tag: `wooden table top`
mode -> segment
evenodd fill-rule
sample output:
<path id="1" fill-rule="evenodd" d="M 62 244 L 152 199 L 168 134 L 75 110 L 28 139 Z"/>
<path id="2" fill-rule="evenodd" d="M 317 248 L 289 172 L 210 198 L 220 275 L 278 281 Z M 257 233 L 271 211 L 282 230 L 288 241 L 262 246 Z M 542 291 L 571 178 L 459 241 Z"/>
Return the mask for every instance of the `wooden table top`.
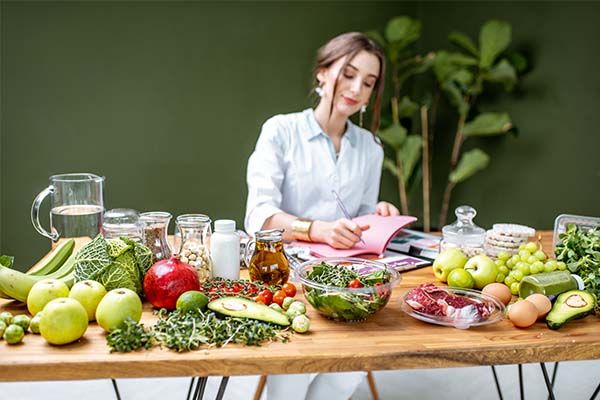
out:
<path id="1" fill-rule="evenodd" d="M 357 323 L 334 322 L 322 317 L 308 305 L 312 325 L 309 334 L 294 334 L 289 343 L 269 343 L 259 347 L 229 345 L 224 348 L 181 353 L 160 349 L 122 354 L 109 352 L 103 330 L 93 322 L 79 342 L 63 346 L 48 345 L 40 335 L 26 334 L 23 344 L 12 346 L 0 340 L 0 381 L 52 380 L 184 376 L 275 374 L 312 372 L 453 367 L 594 359 L 600 359 L 600 318 L 593 316 L 570 322 L 558 331 L 549 330 L 542 321 L 527 329 L 517 329 L 507 319 L 491 325 L 463 330 L 427 324 L 409 316 L 400 309 L 399 296 L 422 282 L 435 281 L 431 266 L 402 274 L 402 280 L 385 309 L 363 322 Z M 27 313 L 26 306 L 0 299 L 0 312 L 8 310 L 14 313 Z M 141 321 L 150 326 L 154 319 L 147 304 Z M 550 234 L 545 232 L 543 242 L 547 250 L 552 250 Z M 304 300 L 300 290 L 296 297 Z"/>

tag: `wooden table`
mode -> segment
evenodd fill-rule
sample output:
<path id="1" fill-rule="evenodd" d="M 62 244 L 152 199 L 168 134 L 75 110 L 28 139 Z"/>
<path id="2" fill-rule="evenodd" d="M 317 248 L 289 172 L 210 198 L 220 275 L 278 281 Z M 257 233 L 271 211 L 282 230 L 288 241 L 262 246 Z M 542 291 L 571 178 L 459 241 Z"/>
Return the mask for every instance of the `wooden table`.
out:
<path id="1" fill-rule="evenodd" d="M 110 354 L 102 329 L 94 323 L 90 325 L 84 337 L 77 343 L 59 347 L 47 344 L 39 335 L 27 334 L 22 344 L 13 347 L 0 340 L 0 381 L 66 380 L 81 379 L 187 376 L 223 376 L 312 372 L 455 367 L 576 360 L 600 359 L 600 318 L 593 316 L 571 322 L 558 331 L 549 330 L 542 321 L 527 329 L 517 329 L 507 319 L 492 325 L 464 330 L 432 325 L 414 319 L 400 310 L 399 296 L 420 283 L 435 280 L 430 267 L 402 274 L 402 280 L 385 309 L 362 323 L 346 323 L 334 322 L 321 317 L 309 306 L 308 314 L 312 321 L 310 333 L 294 335 L 289 343 L 272 343 L 257 347 L 230 345 L 221 349 L 202 350 L 181 354 L 160 349 L 123 354 Z M 8 310 L 14 313 L 26 313 L 26 306 L 0 299 L 0 312 Z M 141 321 L 151 325 L 154 318 L 148 306 Z M 550 234 L 545 233 L 543 242 L 547 251 L 552 250 Z"/>

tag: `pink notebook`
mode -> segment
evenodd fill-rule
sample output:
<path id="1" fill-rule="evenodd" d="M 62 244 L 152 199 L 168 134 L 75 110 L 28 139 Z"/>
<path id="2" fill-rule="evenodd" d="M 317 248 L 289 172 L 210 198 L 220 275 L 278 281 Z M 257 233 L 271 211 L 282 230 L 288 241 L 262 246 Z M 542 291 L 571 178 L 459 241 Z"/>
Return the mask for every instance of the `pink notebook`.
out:
<path id="1" fill-rule="evenodd" d="M 363 254 L 382 254 L 393 237 L 403 228 L 417 220 L 417 218 L 410 216 L 396 216 L 384 217 L 377 215 L 365 215 L 353 219 L 353 221 L 363 224 L 369 224 L 370 228 L 362 233 L 362 238 L 365 243 L 359 242 L 352 248 L 348 249 L 335 249 L 326 244 L 315 243 L 310 245 L 311 253 L 316 256 L 321 257 L 350 257 Z"/>

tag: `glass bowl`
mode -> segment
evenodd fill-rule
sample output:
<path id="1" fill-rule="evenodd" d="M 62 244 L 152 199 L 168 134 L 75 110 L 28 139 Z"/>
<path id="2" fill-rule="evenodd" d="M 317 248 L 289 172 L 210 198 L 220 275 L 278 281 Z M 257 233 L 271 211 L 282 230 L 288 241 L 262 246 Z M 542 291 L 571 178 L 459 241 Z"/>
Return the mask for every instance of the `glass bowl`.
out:
<path id="1" fill-rule="evenodd" d="M 403 311 L 412 317 L 428 323 L 453 327 L 459 329 L 465 329 L 494 323 L 503 319 L 505 311 L 505 306 L 499 299 L 494 296 L 488 295 L 475 290 L 450 287 L 437 287 L 450 294 L 461 296 L 474 301 L 486 304 L 491 313 L 485 319 L 478 316 L 474 316 L 470 312 L 458 313 L 456 317 L 441 316 L 422 312 L 414 309 L 407 302 L 407 298 L 412 290 L 407 291 L 400 299 L 400 306 Z"/>
<path id="2" fill-rule="evenodd" d="M 361 321 L 385 307 L 391 297 L 392 289 L 400 280 L 400 273 L 380 262 L 353 258 L 320 258 L 303 263 L 294 269 L 295 279 L 301 283 L 306 300 L 321 314 L 329 318 L 340 321 Z M 324 263 L 334 265 L 341 265 L 354 271 L 361 277 L 381 271 L 386 283 L 377 283 L 372 286 L 365 286 L 357 288 L 342 287 L 322 284 L 309 278 L 310 272 Z"/>

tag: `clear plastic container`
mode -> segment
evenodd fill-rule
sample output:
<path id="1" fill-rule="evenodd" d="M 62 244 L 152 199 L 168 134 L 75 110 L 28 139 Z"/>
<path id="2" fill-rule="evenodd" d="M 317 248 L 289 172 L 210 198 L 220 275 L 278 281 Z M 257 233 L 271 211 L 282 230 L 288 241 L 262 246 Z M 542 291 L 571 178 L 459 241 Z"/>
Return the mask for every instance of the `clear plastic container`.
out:
<path id="1" fill-rule="evenodd" d="M 560 214 L 555 220 L 554 226 L 553 243 L 555 249 L 560 240 L 559 235 L 566 232 L 567 228 L 567 225 L 572 224 L 576 225 L 584 230 L 587 230 L 593 228 L 600 227 L 600 218 L 598 217 L 583 216 L 567 214 Z"/>
<path id="2" fill-rule="evenodd" d="M 444 226 L 442 230 L 443 238 L 440 243 L 440 251 L 453 247 L 461 249 L 468 257 L 485 253 L 484 248 L 486 230 L 474 224 L 473 220 L 477 213 L 473 207 L 464 205 L 456 208 L 455 213 L 457 219 L 453 224 Z"/>
<path id="3" fill-rule="evenodd" d="M 424 312 L 414 309 L 407 301 L 410 291 L 405 294 L 401 297 L 400 308 L 406 313 L 412 317 L 428 323 L 445 326 L 453 327 L 459 329 L 465 329 L 494 323 L 503 319 L 505 310 L 505 306 L 500 300 L 493 296 L 488 295 L 475 290 L 454 288 L 455 287 L 441 287 L 438 289 L 443 290 L 452 295 L 461 296 L 469 299 L 473 301 L 486 304 L 491 313 L 486 318 L 482 318 L 477 314 L 473 312 L 473 308 L 471 305 L 458 310 L 465 311 L 456 314 L 455 316 L 444 316 L 428 314 Z"/>
<path id="4" fill-rule="evenodd" d="M 104 213 L 104 222 L 102 228 L 103 232 L 103 236 L 107 239 L 126 237 L 137 242 L 142 242 L 142 229 L 140 221 L 140 215 L 138 211 L 132 209 L 119 208 L 115 209 L 112 209 Z"/>

